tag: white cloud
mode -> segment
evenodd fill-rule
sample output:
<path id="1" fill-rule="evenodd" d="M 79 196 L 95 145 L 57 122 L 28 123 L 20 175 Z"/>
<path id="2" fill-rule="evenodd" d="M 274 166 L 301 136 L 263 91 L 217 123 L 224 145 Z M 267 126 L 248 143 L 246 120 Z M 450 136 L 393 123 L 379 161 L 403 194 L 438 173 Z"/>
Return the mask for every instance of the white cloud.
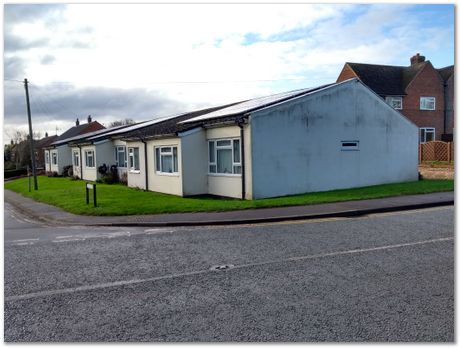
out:
<path id="1" fill-rule="evenodd" d="M 10 68 L 19 73 L 23 71 L 33 83 L 43 86 L 61 80 L 79 89 L 94 87 L 122 89 L 129 91 L 139 87 L 148 93 L 141 96 L 154 95 L 177 102 L 168 110 L 164 105 L 163 112 L 168 112 L 181 103 L 191 108 L 235 101 L 295 88 L 318 85 L 334 81 L 345 61 L 403 65 L 408 63 L 410 55 L 420 52 L 429 58 L 429 53 L 441 49 L 444 42 L 451 40 L 450 33 L 439 27 L 427 27 L 411 11 L 412 5 L 282 4 L 73 4 L 56 11 L 41 11 L 33 22 L 10 22 L 7 28 L 12 34 L 36 43 L 46 40 L 46 44 L 23 45 L 24 49 L 4 52 Z M 247 81 L 304 79 L 302 83 L 294 81 L 266 82 L 240 82 Z M 213 83 L 172 83 L 172 82 L 208 81 Z M 43 65 L 43 57 L 52 57 L 47 64 Z"/>

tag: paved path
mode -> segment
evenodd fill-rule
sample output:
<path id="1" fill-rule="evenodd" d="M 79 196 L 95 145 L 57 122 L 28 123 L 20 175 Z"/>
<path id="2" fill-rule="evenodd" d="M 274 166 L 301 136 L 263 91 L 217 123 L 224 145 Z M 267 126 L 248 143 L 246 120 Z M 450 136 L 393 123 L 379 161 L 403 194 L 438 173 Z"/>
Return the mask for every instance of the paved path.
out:
<path id="1" fill-rule="evenodd" d="M 349 217 L 375 213 L 423 208 L 454 204 L 454 191 L 426 194 L 410 195 L 385 198 L 311 205 L 285 207 L 241 210 L 224 212 L 189 213 L 121 216 L 82 216 L 69 213 L 58 208 L 29 199 L 11 191 L 5 189 L 5 201 L 37 220 L 44 222 L 57 224 L 101 226 L 149 226 L 153 227 L 172 226 L 221 225 L 247 223 L 270 222 L 288 220 L 339 217 Z"/>

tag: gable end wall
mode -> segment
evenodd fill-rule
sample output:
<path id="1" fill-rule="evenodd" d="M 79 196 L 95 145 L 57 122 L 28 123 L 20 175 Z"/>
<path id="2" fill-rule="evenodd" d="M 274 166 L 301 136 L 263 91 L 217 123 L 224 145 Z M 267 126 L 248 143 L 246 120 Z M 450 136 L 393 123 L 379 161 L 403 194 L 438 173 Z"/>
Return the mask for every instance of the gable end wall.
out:
<path id="1" fill-rule="evenodd" d="M 379 97 L 358 81 L 351 81 L 315 94 L 299 98 L 255 113 L 251 115 L 252 140 L 252 168 L 253 198 L 262 198 L 373 185 L 396 182 L 418 180 L 418 128 L 388 105 Z M 341 141 L 359 140 L 359 151 L 341 151 Z"/>

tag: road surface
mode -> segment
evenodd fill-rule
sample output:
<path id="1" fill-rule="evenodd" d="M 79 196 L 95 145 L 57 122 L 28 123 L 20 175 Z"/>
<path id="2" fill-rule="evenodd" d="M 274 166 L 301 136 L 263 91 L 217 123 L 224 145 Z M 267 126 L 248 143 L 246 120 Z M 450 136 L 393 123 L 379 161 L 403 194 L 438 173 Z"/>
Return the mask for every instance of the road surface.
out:
<path id="1" fill-rule="evenodd" d="M 194 342 L 239 342 L 243 341 L 284 342 L 441 342 L 454 341 L 454 208 L 446 207 L 359 217 L 277 223 L 258 225 L 174 228 L 127 228 L 53 227 L 29 221 L 5 202 L 5 240 L 4 261 L 5 297 L 4 332 L 6 342 L 132 342 L 155 341 Z"/>

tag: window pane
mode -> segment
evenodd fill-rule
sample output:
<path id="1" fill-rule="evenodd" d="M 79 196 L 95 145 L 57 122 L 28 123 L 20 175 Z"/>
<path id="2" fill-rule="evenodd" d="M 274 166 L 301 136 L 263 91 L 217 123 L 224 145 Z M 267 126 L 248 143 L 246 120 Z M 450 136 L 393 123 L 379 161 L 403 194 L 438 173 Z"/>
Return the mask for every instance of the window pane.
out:
<path id="1" fill-rule="evenodd" d="M 134 166 L 135 170 L 139 170 L 140 169 L 139 162 L 139 148 L 134 148 Z"/>
<path id="2" fill-rule="evenodd" d="M 164 153 L 169 153 L 171 152 L 171 148 L 169 147 L 163 147 L 162 149 L 161 147 L 161 152 Z"/>
<path id="3" fill-rule="evenodd" d="M 173 168 L 173 172 L 178 172 L 178 164 L 177 151 L 177 147 L 173 147 L 173 162 L 174 166 Z"/>
<path id="4" fill-rule="evenodd" d="M 119 148 L 118 152 L 117 163 L 118 167 L 124 167 L 125 165 L 125 152 L 123 148 Z"/>
<path id="5" fill-rule="evenodd" d="M 209 144 L 209 162 L 211 163 L 215 163 L 215 143 L 214 141 L 210 141 Z"/>
<path id="6" fill-rule="evenodd" d="M 425 129 L 421 128 L 423 129 L 420 129 L 420 142 L 423 142 L 421 143 L 425 142 Z"/>
<path id="7" fill-rule="evenodd" d="M 217 152 L 217 173 L 223 173 L 232 174 L 233 170 L 232 169 L 232 150 L 230 149 L 218 149 Z"/>
<path id="8" fill-rule="evenodd" d="M 234 165 L 234 174 L 241 174 L 241 165 Z"/>
<path id="9" fill-rule="evenodd" d="M 173 171 L 173 165 L 172 156 L 170 155 L 162 155 L 161 158 L 161 164 L 162 172 L 168 173 L 172 173 Z"/>
<path id="10" fill-rule="evenodd" d="M 428 131 L 426 131 L 426 142 L 433 141 L 434 139 L 434 131 L 430 130 Z"/>
<path id="11" fill-rule="evenodd" d="M 435 110 L 435 98 L 433 97 L 421 97 L 420 100 L 420 108 L 423 110 Z"/>
<path id="12" fill-rule="evenodd" d="M 155 148 L 155 159 L 156 167 L 156 171 L 161 171 L 160 164 L 160 148 Z"/>
<path id="13" fill-rule="evenodd" d="M 218 142 L 217 140 L 217 144 L 218 148 L 220 146 L 231 146 L 231 140 L 219 140 Z"/>
<path id="14" fill-rule="evenodd" d="M 209 172 L 212 173 L 216 173 L 216 165 L 210 165 L 209 168 Z"/>
<path id="15" fill-rule="evenodd" d="M 240 141 L 238 140 L 233 140 L 233 144 L 234 162 L 236 163 L 240 163 Z"/>

